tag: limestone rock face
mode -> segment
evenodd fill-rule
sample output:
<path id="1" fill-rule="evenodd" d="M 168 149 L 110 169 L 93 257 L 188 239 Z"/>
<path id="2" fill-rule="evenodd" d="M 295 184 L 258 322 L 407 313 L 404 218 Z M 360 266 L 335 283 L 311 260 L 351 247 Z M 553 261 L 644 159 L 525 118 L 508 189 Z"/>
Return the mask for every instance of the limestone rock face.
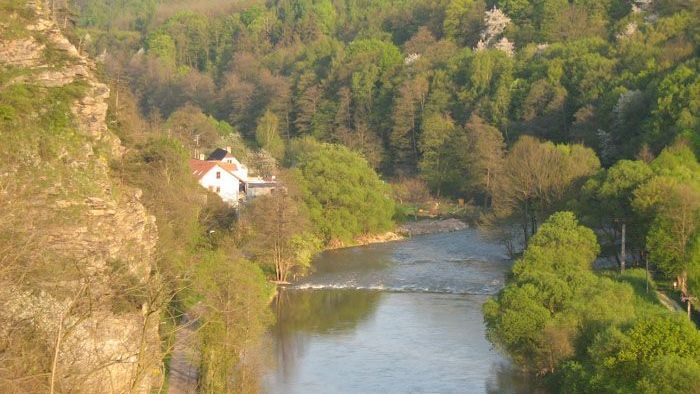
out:
<path id="1" fill-rule="evenodd" d="M 71 116 L 80 139 L 79 146 L 60 146 L 56 148 L 57 160 L 68 175 L 63 178 L 39 156 L 29 152 L 12 167 L 0 168 L 0 180 L 11 179 L 14 174 L 37 167 L 38 181 L 51 184 L 34 195 L 28 203 L 31 216 L 57 218 L 44 224 L 31 243 L 42 252 L 42 264 L 66 265 L 54 278 L 32 278 L 32 288 L 21 281 L 12 286 L 0 286 L 0 316 L 3 322 L 30 322 L 38 335 L 35 339 L 57 354 L 55 366 L 51 368 L 57 385 L 67 392 L 86 393 L 148 393 L 161 382 L 160 365 L 159 313 L 154 299 L 160 284 L 154 272 L 157 229 L 154 217 L 148 213 L 140 201 L 141 191 L 123 185 L 113 178 L 108 163 L 120 157 L 124 150 L 118 138 L 109 130 L 106 122 L 109 88 L 95 77 L 93 62 L 80 54 L 54 23 L 48 5 L 39 0 L 26 2 L 27 11 L 36 15 L 26 27 L 27 35 L 0 41 L 0 71 L 22 71 L 6 84 L 26 84 L 44 89 L 59 88 L 79 82 L 84 95 L 70 105 Z M 61 62 L 48 63 L 46 54 L 49 50 L 60 55 Z M 0 328 L 0 338 L 12 336 L 9 325 Z M 74 192 L 71 185 L 88 183 L 80 193 Z"/>
<path id="2" fill-rule="evenodd" d="M 33 37 L 32 37 L 15 40 L 0 42 L 0 63 L 7 66 L 28 67 L 35 66 L 40 60 L 45 46 L 37 42 Z"/>

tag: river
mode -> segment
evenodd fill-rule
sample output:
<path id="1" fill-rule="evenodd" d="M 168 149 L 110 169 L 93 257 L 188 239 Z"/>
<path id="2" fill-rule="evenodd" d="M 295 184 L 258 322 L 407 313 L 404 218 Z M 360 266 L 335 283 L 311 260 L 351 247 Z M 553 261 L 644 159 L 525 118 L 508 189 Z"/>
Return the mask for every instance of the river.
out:
<path id="1" fill-rule="evenodd" d="M 502 247 L 481 237 L 477 231 L 472 229 L 453 233 L 417 237 L 403 241 L 325 252 L 315 260 L 313 274 L 281 291 L 274 306 L 278 321 L 271 331 L 275 365 L 263 378 L 263 390 L 268 393 L 383 393 L 518 393 L 531 391 L 507 359 L 494 350 L 486 339 L 481 307 L 489 295 L 495 294 L 503 285 L 505 274 L 510 266 Z"/>

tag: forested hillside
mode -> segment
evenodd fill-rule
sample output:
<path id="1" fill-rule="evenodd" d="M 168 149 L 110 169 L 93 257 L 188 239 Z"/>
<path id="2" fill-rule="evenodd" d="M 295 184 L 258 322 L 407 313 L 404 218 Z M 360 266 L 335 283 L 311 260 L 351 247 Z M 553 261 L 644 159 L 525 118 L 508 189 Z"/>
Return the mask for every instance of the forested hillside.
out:
<path id="1" fill-rule="evenodd" d="M 582 143 L 595 150 L 604 165 L 641 154 L 656 154 L 679 135 L 689 137 L 697 149 L 698 34 L 697 3 L 692 1 L 469 1 L 296 1 L 243 2 L 224 7 L 223 2 L 198 2 L 196 7 L 170 15 L 166 10 L 187 8 L 176 2 L 132 1 L 116 6 L 94 1 L 77 4 L 79 33 L 96 56 L 106 51 L 106 62 L 115 82 L 128 83 L 138 94 L 143 112 L 166 119 L 188 102 L 198 106 L 203 112 L 229 123 L 250 140 L 255 139 L 256 125 L 275 120 L 277 132 L 283 140 L 309 135 L 324 141 L 339 142 L 361 153 L 384 174 L 419 173 L 447 194 L 464 195 L 474 191 L 464 174 L 471 174 L 470 149 L 485 149 L 456 143 L 467 134 L 470 118 L 481 117 L 478 129 L 495 126 L 509 146 L 525 134 L 559 143 Z M 435 154 L 450 165 L 442 168 Z"/>
<path id="2" fill-rule="evenodd" d="M 519 230 L 501 234 L 516 253 L 549 215 L 563 208 L 575 209 L 590 226 L 607 228 L 603 248 L 607 254 L 620 237 L 621 214 L 633 215 L 631 202 L 596 213 L 590 211 L 601 196 L 590 183 L 585 197 L 580 192 L 587 180 L 623 159 L 649 162 L 671 143 L 683 143 L 696 155 L 700 149 L 698 47 L 700 32 L 697 1 L 470 1 L 357 1 L 197 2 L 131 1 L 115 6 L 108 2 L 75 2 L 76 38 L 103 61 L 112 84 L 134 92 L 141 114 L 175 134 L 189 150 L 225 143 L 255 155 L 254 163 L 295 167 L 294 140 L 303 137 L 342 145 L 359 154 L 387 180 L 395 180 L 395 193 L 419 199 L 424 181 L 435 197 L 462 198 L 482 208 L 483 223 L 517 222 Z M 646 228 L 630 227 L 633 248 L 643 252 Z M 348 236 L 388 227 L 381 224 L 351 231 Z M 218 126 L 204 127 L 207 117 Z"/>
<path id="3" fill-rule="evenodd" d="M 329 1 L 223 2 L 198 2 L 185 12 L 187 2 L 130 1 L 118 6 L 97 2 L 75 3 L 78 40 L 103 60 L 112 84 L 132 88 L 144 116 L 174 130 L 189 130 L 178 137 L 193 150 L 195 133 L 200 143 L 212 147 L 219 138 L 260 151 L 263 156 L 286 165 L 291 164 L 285 152 L 295 138 L 306 137 L 342 145 L 362 155 L 383 177 L 401 182 L 416 178 L 426 183 L 435 197 L 464 198 L 486 209 L 488 222 L 516 219 L 524 226 L 515 245 L 527 239 L 548 215 L 565 206 L 588 177 L 622 159 L 650 161 L 668 145 L 681 140 L 698 154 L 698 93 L 698 3 L 694 1 L 424 1 Z M 226 133 L 196 129 L 193 123 L 200 112 L 226 126 Z M 408 188 L 419 195 L 420 182 Z"/>

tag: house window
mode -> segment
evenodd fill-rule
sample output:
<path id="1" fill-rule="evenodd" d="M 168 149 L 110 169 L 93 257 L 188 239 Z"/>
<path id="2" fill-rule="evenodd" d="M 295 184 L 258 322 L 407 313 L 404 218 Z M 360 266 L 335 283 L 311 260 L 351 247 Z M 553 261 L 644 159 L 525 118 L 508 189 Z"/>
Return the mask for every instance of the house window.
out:
<path id="1" fill-rule="evenodd" d="M 216 179 L 221 179 L 221 172 L 217 171 L 216 174 Z"/>
<path id="2" fill-rule="evenodd" d="M 219 193 L 220 193 L 221 189 L 220 187 L 216 187 L 216 192 Z"/>

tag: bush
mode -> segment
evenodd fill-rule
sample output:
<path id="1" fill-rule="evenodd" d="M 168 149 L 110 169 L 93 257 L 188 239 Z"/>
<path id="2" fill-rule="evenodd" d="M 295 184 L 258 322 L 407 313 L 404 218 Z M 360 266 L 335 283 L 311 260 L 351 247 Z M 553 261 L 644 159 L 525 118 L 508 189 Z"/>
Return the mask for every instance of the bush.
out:
<path id="1" fill-rule="evenodd" d="M 349 242 L 357 235 L 387 231 L 393 227 L 394 204 L 390 196 L 390 189 L 360 155 L 342 146 L 315 142 L 311 140 L 305 140 L 292 151 L 292 161 L 296 169 L 298 183 L 318 235 L 327 242 L 334 240 Z"/>

